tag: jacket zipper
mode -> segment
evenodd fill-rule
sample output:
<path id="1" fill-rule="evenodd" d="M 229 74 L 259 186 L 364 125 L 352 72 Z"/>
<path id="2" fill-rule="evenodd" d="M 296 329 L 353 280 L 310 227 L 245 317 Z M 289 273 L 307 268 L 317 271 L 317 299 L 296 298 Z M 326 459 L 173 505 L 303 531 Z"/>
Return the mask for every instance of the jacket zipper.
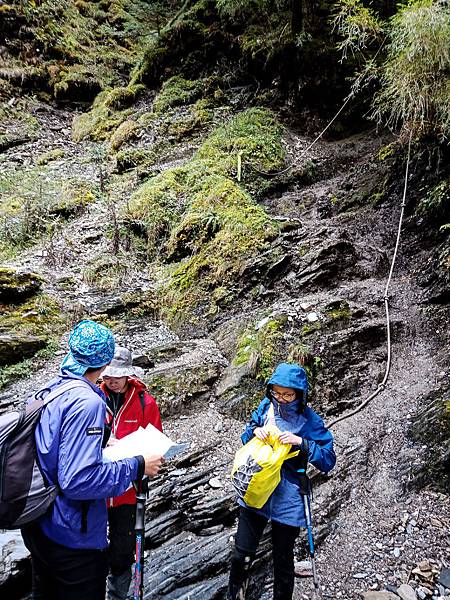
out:
<path id="1" fill-rule="evenodd" d="M 113 414 L 112 422 L 112 426 L 111 430 L 114 435 L 123 413 L 126 407 L 127 407 L 131 400 L 135 391 L 135 390 L 134 386 L 133 389 L 128 399 L 121 408 L 115 418 Z M 109 500 L 109 507 L 112 508 L 114 507 L 114 499 L 112 496 Z"/>

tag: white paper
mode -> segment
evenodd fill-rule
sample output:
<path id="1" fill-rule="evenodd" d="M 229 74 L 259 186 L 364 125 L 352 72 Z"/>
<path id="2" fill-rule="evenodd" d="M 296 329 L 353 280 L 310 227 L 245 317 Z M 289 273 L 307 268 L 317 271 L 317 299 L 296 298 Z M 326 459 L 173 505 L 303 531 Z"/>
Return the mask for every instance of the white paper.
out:
<path id="1" fill-rule="evenodd" d="M 182 444 L 178 445 L 152 425 L 150 423 L 145 429 L 141 427 L 134 432 L 122 438 L 112 445 L 104 448 L 103 453 L 104 458 L 109 461 L 116 461 L 125 458 L 130 458 L 139 455 L 145 455 L 152 454 L 173 456 L 187 448 L 187 444 Z"/>

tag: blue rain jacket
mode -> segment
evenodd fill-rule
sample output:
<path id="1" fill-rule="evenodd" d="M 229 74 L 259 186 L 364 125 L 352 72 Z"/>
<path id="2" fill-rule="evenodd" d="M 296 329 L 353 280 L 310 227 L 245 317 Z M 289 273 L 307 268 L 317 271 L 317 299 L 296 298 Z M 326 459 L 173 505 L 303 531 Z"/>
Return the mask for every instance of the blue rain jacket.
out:
<path id="1" fill-rule="evenodd" d="M 48 512 L 38 520 L 43 533 L 55 542 L 70 548 L 83 549 L 103 549 L 107 547 L 107 515 L 106 498 L 121 495 L 137 477 L 139 462 L 136 457 L 115 462 L 103 462 L 102 445 L 106 406 L 105 398 L 100 389 L 81 376 L 63 370 L 59 375 L 46 386 L 50 390 L 73 379 L 82 381 L 82 386 L 67 391 L 44 407 L 35 434 L 38 459 L 45 476 L 52 485 L 57 484 L 61 491 Z M 87 522 L 87 531 L 82 533 L 82 502 L 89 500 L 85 503 Z"/>
<path id="2" fill-rule="evenodd" d="M 294 410 L 295 404 L 280 404 L 272 399 L 277 426 L 282 430 L 288 430 L 306 440 L 308 449 L 308 461 L 321 471 L 327 473 L 335 466 L 336 458 L 333 447 L 333 437 L 331 433 L 325 426 L 322 419 L 307 405 L 302 414 Z M 271 520 L 297 527 L 306 527 L 303 499 L 300 490 L 297 469 L 296 458 L 285 461 L 281 470 L 281 481 L 264 506 L 260 509 L 255 509 L 248 506 L 240 499 L 239 504 L 248 509 L 259 513 Z M 293 364 L 281 363 L 276 369 L 268 383 L 303 391 L 306 404 L 308 388 L 306 374 L 303 368 Z M 265 397 L 254 412 L 241 438 L 244 444 L 251 440 L 255 428 L 264 426 L 271 402 L 269 398 Z M 292 451 L 300 448 L 293 446 Z"/>

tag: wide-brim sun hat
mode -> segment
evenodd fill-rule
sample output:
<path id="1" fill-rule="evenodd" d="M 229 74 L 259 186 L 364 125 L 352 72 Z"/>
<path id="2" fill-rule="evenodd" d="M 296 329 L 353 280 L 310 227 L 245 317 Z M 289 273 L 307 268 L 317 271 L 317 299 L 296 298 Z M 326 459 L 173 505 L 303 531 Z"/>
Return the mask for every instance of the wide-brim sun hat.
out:
<path id="1" fill-rule="evenodd" d="M 131 351 L 124 347 L 116 346 L 114 356 L 110 363 L 102 373 L 102 377 L 116 377 L 118 378 L 128 376 L 133 376 L 141 377 L 144 372 L 142 368 L 132 365 L 132 355 Z"/>

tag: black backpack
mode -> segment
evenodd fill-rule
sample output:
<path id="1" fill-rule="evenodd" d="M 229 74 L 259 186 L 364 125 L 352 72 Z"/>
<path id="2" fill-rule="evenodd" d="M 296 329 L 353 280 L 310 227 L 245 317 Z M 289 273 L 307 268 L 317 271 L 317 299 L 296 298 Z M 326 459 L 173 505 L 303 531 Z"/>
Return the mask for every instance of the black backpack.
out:
<path id="1" fill-rule="evenodd" d="M 48 484 L 44 477 L 38 461 L 35 443 L 35 429 L 39 421 L 42 410 L 45 405 L 58 397 L 65 392 L 74 388 L 87 386 L 81 380 L 71 380 L 60 385 L 50 392 L 46 388 L 36 393 L 33 401 L 23 411 L 13 411 L 0 417 L 0 529 L 17 529 L 43 515 L 54 501 L 59 491 L 57 486 Z"/>

